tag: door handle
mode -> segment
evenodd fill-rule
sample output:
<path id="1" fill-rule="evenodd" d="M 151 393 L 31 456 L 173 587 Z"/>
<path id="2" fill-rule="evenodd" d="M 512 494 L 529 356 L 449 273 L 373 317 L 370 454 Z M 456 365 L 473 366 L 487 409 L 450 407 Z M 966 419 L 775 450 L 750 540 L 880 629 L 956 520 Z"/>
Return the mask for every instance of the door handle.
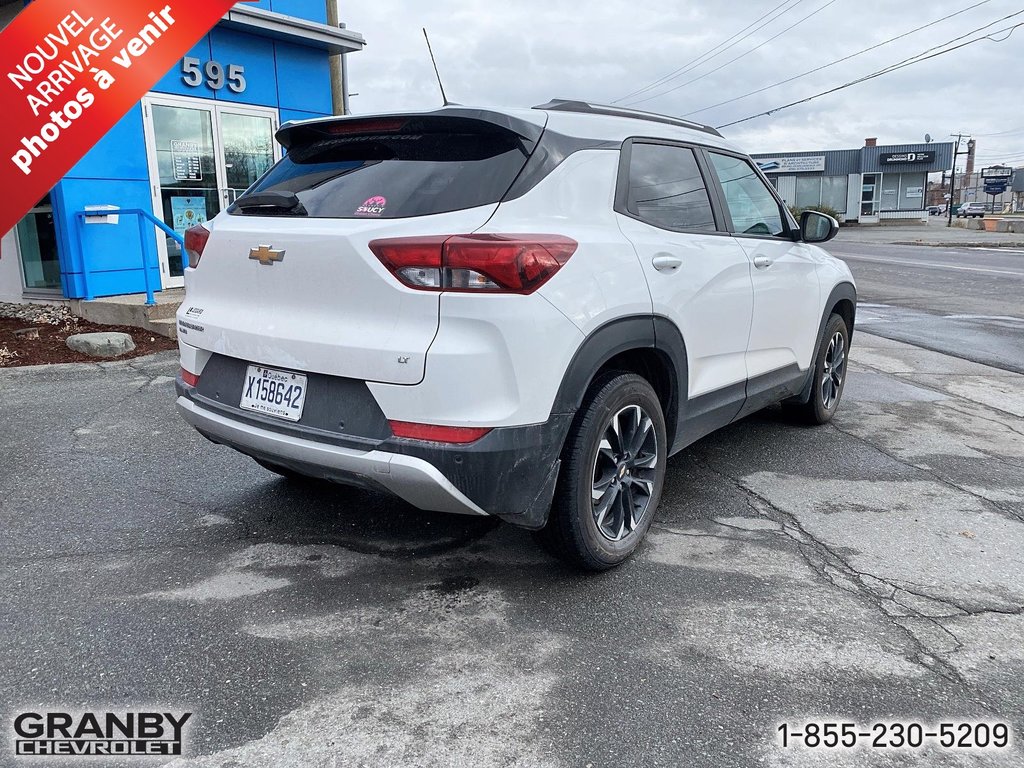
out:
<path id="1" fill-rule="evenodd" d="M 765 269 L 769 267 L 773 264 L 773 259 L 767 256 L 756 256 L 753 260 L 754 266 L 759 269 Z"/>
<path id="2" fill-rule="evenodd" d="M 659 271 L 673 271 L 682 265 L 682 259 L 678 257 L 667 254 L 655 255 L 652 260 L 652 264 L 655 269 Z"/>

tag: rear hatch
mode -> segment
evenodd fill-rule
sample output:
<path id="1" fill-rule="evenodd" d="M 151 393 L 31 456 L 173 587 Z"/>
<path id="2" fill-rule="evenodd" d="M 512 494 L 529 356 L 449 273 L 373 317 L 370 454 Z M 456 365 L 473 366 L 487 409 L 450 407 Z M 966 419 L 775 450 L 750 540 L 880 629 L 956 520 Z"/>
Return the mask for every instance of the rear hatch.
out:
<path id="1" fill-rule="evenodd" d="M 528 110 L 507 113 L 448 108 L 434 113 L 366 118 L 339 118 L 284 125 L 278 135 L 289 154 L 210 225 L 211 235 L 197 267 L 186 275 L 187 299 L 178 316 L 187 323 L 185 343 L 244 360 L 292 369 L 387 383 L 414 384 L 423 379 L 426 354 L 438 328 L 440 293 L 409 288 L 395 278 L 367 246 L 377 238 L 470 234 L 484 225 L 524 166 L 543 129 L 545 113 Z"/>

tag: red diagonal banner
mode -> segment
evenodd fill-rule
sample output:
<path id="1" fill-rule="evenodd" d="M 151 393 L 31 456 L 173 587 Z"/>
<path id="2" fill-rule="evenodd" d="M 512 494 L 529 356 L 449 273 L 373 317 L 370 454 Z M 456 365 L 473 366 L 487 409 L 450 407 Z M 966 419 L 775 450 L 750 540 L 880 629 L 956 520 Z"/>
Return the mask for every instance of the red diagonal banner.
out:
<path id="1" fill-rule="evenodd" d="M 125 3 L 108 0 L 36 0 L 0 33 L 0 105 L 4 105 L 0 128 L 0 189 L 4 190 L 0 214 L 0 234 L 10 230 L 195 43 L 235 4 L 235 0 L 137 0 Z"/>

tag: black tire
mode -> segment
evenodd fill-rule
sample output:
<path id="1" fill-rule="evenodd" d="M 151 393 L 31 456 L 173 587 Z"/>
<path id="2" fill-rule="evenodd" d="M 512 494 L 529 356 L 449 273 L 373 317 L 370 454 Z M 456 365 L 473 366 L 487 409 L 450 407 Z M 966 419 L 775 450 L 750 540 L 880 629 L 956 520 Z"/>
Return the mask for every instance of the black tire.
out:
<path id="1" fill-rule="evenodd" d="M 593 383 L 571 426 L 562 455 L 562 466 L 547 526 L 534 535 L 542 547 L 570 564 L 587 570 L 600 571 L 619 565 L 632 554 L 644 537 L 654 518 L 663 487 L 668 453 L 667 436 L 661 404 L 651 385 L 643 377 L 630 373 L 614 372 L 601 377 Z M 593 497 L 600 486 L 605 489 L 596 507 Z M 623 442 L 613 446 L 619 435 L 624 436 Z"/>
<path id="2" fill-rule="evenodd" d="M 838 408 L 847 379 L 849 344 L 849 330 L 844 319 L 839 314 L 832 314 L 826 324 L 814 365 L 814 378 L 809 400 L 805 403 L 791 401 L 786 403 L 786 409 L 799 421 L 813 425 L 821 425 L 829 422 Z M 835 352 L 841 338 L 841 347 L 838 351 L 842 356 L 841 365 L 837 365 Z M 831 385 L 824 380 L 828 374 Z M 838 367 L 838 374 L 834 373 Z"/>

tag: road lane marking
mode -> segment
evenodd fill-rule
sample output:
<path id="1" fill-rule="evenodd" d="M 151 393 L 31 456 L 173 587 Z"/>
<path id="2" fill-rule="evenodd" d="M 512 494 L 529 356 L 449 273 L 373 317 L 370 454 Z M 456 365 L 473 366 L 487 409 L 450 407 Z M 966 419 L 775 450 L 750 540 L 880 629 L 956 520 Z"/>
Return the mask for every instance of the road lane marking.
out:
<path id="1" fill-rule="evenodd" d="M 1017 323 L 1024 323 L 1024 318 L 1020 318 L 1011 316 L 994 316 L 975 314 L 955 314 L 942 316 L 946 319 L 979 320 L 992 320 L 1005 321 Z"/>
<path id="2" fill-rule="evenodd" d="M 993 274 L 1009 275 L 1017 277 L 1024 277 L 1024 272 L 1016 271 L 990 269 L 978 267 L 971 267 L 906 260 L 890 259 L 882 259 L 860 256 L 844 255 L 839 258 L 851 260 L 896 265 L 905 265 L 926 268 L 945 269 Z"/>

